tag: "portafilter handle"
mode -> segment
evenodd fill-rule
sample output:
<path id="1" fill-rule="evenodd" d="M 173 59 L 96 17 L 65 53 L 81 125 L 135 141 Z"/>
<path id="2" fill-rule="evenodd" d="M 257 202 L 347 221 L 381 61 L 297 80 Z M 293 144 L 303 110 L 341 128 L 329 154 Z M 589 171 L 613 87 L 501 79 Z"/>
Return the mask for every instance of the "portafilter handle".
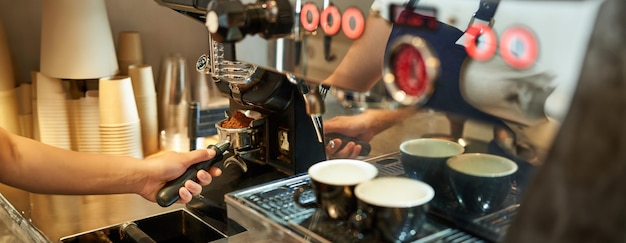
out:
<path id="1" fill-rule="evenodd" d="M 213 158 L 193 165 L 188 168 L 183 175 L 171 181 L 167 182 L 163 188 L 157 193 L 156 197 L 156 201 L 159 205 L 163 207 L 167 207 L 171 205 L 180 199 L 179 190 L 182 187 L 184 187 L 184 183 L 188 180 L 192 180 L 198 183 L 197 173 L 198 171 L 207 169 L 223 159 L 224 154 L 227 152 L 230 147 L 230 141 L 226 140 L 227 141 L 221 141 L 214 145 L 209 145 L 207 149 L 212 149 L 217 153 Z"/>

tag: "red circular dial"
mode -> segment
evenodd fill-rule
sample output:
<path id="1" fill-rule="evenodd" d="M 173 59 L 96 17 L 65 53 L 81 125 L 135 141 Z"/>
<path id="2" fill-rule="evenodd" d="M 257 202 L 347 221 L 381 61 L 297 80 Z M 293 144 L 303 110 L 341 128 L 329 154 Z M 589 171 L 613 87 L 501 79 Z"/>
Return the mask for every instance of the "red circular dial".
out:
<path id="1" fill-rule="evenodd" d="M 337 7 L 331 5 L 324 9 L 321 13 L 320 19 L 321 27 L 325 34 L 330 36 L 335 35 L 340 31 L 341 25 L 341 14 L 337 8 Z"/>
<path id="2" fill-rule="evenodd" d="M 419 51 L 414 47 L 410 45 L 403 45 L 398 47 L 397 51 L 393 58 L 393 71 L 395 74 L 396 82 L 400 90 L 404 91 L 407 95 L 414 96 L 421 96 L 425 92 L 429 82 L 428 79 L 426 68 L 423 57 Z"/>
<path id="3" fill-rule="evenodd" d="M 538 57 L 539 49 L 537 40 L 533 33 L 528 29 L 522 26 L 515 26 L 506 30 L 501 37 L 500 52 L 505 62 L 515 69 L 525 69 L 531 67 L 536 61 Z"/>
<path id="4" fill-rule="evenodd" d="M 301 23 L 303 28 L 307 31 L 311 32 L 315 31 L 318 27 L 319 23 L 320 15 L 319 11 L 317 7 L 314 3 L 308 2 L 310 3 L 305 3 L 302 7 L 300 15 L 300 21 Z"/>
<path id="5" fill-rule="evenodd" d="M 470 57 L 476 60 L 480 61 L 484 61 L 488 60 L 493 57 L 496 51 L 497 47 L 497 38 L 491 27 L 485 24 L 479 23 L 475 23 L 470 26 L 466 32 L 468 38 L 467 39 L 465 47 L 467 52 Z"/>
<path id="6" fill-rule="evenodd" d="M 358 8 L 354 7 L 350 7 L 344 11 L 342 19 L 342 28 L 343 32 L 348 38 L 353 39 L 358 39 L 363 34 L 365 26 L 365 18 L 362 12 Z"/>
<path id="7" fill-rule="evenodd" d="M 403 35 L 392 41 L 385 55 L 383 73 L 383 80 L 389 93 L 395 100 L 404 105 L 422 105 L 426 103 L 434 91 L 435 87 L 435 83 L 440 71 L 440 61 L 436 54 L 430 47 L 429 43 L 425 40 L 418 36 L 408 35 Z"/>

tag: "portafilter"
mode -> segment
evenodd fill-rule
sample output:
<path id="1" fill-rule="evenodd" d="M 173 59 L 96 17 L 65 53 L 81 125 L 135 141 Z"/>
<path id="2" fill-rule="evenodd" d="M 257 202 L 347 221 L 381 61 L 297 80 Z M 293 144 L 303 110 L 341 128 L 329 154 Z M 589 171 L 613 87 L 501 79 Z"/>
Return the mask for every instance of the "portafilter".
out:
<path id="1" fill-rule="evenodd" d="M 157 193 L 156 198 L 157 203 L 162 207 L 166 207 L 171 205 L 181 198 L 178 192 L 187 180 L 192 180 L 198 183 L 197 172 L 200 170 L 205 170 L 226 158 L 230 156 L 228 152 L 232 149 L 236 150 L 243 149 L 254 148 L 258 146 L 258 131 L 257 127 L 263 123 L 263 117 L 257 117 L 249 123 L 247 127 L 239 128 L 224 128 L 223 124 L 229 120 L 229 118 L 216 123 L 219 140 L 216 144 L 206 147 L 213 150 L 217 153 L 213 158 L 196 164 L 189 167 L 185 173 L 179 177 L 166 183 L 164 187 Z M 227 167 L 231 164 L 238 164 L 244 171 L 248 168 L 244 163 L 236 160 L 226 160 L 223 165 Z"/>

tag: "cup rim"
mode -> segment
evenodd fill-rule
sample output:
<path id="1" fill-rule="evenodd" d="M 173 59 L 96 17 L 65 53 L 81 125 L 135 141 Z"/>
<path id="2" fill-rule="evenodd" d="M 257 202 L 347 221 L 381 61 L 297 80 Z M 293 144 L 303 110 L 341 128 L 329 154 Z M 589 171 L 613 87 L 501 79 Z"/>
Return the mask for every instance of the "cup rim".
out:
<path id="1" fill-rule="evenodd" d="M 316 163 L 309 167 L 308 171 L 308 175 L 314 180 L 327 184 L 337 186 L 347 186 L 356 185 L 362 182 L 370 180 L 374 178 L 378 175 L 378 169 L 372 164 L 361 160 L 351 159 L 330 159 L 332 160 L 327 160 Z M 330 164 L 336 164 L 338 163 L 343 164 L 358 165 L 363 167 L 366 171 L 368 173 L 358 180 L 346 180 L 342 183 L 338 183 L 333 181 L 324 180 L 323 178 L 316 178 L 315 172 L 320 170 Z"/>
<path id="2" fill-rule="evenodd" d="M 432 186 L 422 181 L 403 177 L 394 177 L 389 176 L 385 177 L 380 177 L 358 184 L 355 188 L 355 196 L 360 200 L 366 203 L 376 206 L 390 208 L 407 208 L 421 206 L 431 201 L 435 197 L 435 192 Z M 374 189 L 382 192 L 387 195 L 377 195 L 371 198 L 365 197 L 363 190 L 373 186 Z M 394 185 L 401 185 L 403 189 L 409 188 L 413 189 L 417 189 L 409 191 L 403 190 L 402 195 L 394 194 L 391 190 L 387 190 Z M 407 197 L 411 192 L 416 193 L 418 190 L 422 191 L 423 193 L 422 197 L 413 200 Z M 371 185 L 378 183 L 379 185 Z"/>
<path id="3" fill-rule="evenodd" d="M 449 157 L 461 154 L 465 152 L 465 147 L 460 144 L 456 142 L 437 138 L 415 138 L 417 139 L 412 139 L 404 141 L 400 144 L 399 149 L 402 153 L 413 156 L 429 157 L 434 158 L 442 158 Z M 455 147 L 457 150 L 449 153 L 435 156 L 422 155 L 411 152 L 406 150 L 406 147 L 411 144 L 423 142 L 425 141 L 436 142 L 436 143 L 445 144 L 452 147 Z"/>
<path id="4" fill-rule="evenodd" d="M 491 154 L 483 153 L 466 153 L 449 158 L 446 162 L 446 166 L 450 169 L 460 173 L 472 176 L 481 177 L 487 177 L 491 178 L 507 176 L 515 173 L 518 169 L 518 165 L 513 161 L 505 157 Z M 471 157 L 484 157 L 489 159 L 503 161 L 508 167 L 506 170 L 498 172 L 492 172 L 478 173 L 471 171 L 461 171 L 456 167 L 456 163 L 463 163 L 461 162 L 457 162 L 465 159 Z"/>

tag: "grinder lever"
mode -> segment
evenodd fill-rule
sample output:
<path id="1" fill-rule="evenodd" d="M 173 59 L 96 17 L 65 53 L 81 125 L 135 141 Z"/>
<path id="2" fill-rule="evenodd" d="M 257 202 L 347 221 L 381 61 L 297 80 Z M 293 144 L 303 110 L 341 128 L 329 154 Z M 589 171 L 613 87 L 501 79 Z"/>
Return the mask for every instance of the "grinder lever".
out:
<path id="1" fill-rule="evenodd" d="M 198 183 L 197 173 L 198 171 L 209 168 L 215 164 L 223 159 L 223 155 L 227 152 L 230 145 L 230 141 L 223 141 L 214 145 L 210 145 L 206 148 L 215 150 L 216 154 L 213 158 L 193 165 L 188 168 L 183 175 L 171 181 L 167 182 L 163 188 L 157 193 L 156 197 L 156 201 L 159 205 L 163 207 L 167 207 L 171 205 L 180 199 L 179 190 L 184 184 L 187 180 L 192 180 Z"/>

